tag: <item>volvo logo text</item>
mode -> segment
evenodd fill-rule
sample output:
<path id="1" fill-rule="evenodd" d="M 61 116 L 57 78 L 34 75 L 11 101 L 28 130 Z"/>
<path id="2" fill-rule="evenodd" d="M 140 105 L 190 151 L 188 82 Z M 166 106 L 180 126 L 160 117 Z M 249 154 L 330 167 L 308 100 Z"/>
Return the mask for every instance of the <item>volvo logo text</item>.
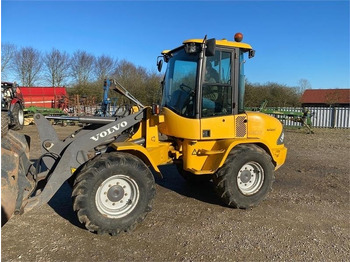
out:
<path id="1" fill-rule="evenodd" d="M 106 130 L 99 133 L 98 134 L 91 137 L 89 138 L 95 141 L 97 141 L 101 138 L 103 138 L 110 135 L 110 134 L 114 133 L 120 129 L 121 126 L 123 128 L 127 126 L 127 122 L 125 121 L 122 122 L 117 124 L 107 129 Z"/>

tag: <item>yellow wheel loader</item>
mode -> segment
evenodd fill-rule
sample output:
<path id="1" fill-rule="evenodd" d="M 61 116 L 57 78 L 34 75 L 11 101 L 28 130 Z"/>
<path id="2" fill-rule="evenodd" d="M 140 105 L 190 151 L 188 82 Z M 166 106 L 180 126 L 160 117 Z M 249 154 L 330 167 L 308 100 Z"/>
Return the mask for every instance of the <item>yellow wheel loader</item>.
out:
<path id="1" fill-rule="evenodd" d="M 255 52 L 250 45 L 241 42 L 242 34 L 236 34 L 235 41 L 208 39 L 189 39 L 175 49 L 163 51 L 158 59 L 157 65 L 160 72 L 164 61 L 168 64 L 162 83 L 162 101 L 160 105 L 144 106 L 116 81 L 106 80 L 105 85 L 129 98 L 135 105 L 128 111 L 109 117 L 60 117 L 60 119 L 73 120 L 85 123 L 84 127 L 64 140 L 60 140 L 48 120 L 38 113 L 34 117 L 41 141 L 42 155 L 35 165 L 29 161 L 26 138 L 10 131 L 2 137 L 2 212 L 5 220 L 16 214 L 21 214 L 48 202 L 66 180 L 71 184 L 73 205 L 79 220 L 90 231 L 95 233 L 116 235 L 121 232 L 131 230 L 143 220 L 152 207 L 152 200 L 155 195 L 155 184 L 152 171 L 161 175 L 159 165 L 176 164 L 181 174 L 190 181 L 205 179 L 211 179 L 219 198 L 230 207 L 241 208 L 251 208 L 263 200 L 271 189 L 274 179 L 274 173 L 285 161 L 287 150 L 284 145 L 284 136 L 282 124 L 275 118 L 258 112 L 245 112 L 243 103 L 244 93 L 244 68 L 245 57 L 253 57 Z"/>

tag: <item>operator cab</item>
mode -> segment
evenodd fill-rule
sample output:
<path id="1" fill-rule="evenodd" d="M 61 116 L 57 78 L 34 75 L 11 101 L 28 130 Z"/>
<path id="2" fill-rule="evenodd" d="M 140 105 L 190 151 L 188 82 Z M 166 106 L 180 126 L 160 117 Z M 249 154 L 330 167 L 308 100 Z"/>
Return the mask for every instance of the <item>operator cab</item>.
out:
<path id="1" fill-rule="evenodd" d="M 244 106 L 243 102 L 244 92 L 244 54 L 248 53 L 250 58 L 254 56 L 254 51 L 251 46 L 240 42 L 243 36 L 239 33 L 235 35 L 235 42 L 226 40 L 204 39 L 193 39 L 184 41 L 183 45 L 173 50 L 167 50 L 162 52 L 164 61 L 168 63 L 163 83 L 163 88 L 162 107 L 167 108 L 182 117 L 193 119 L 198 119 L 212 117 L 238 114 L 244 112 Z M 158 63 L 158 70 L 161 66 L 161 60 Z"/>

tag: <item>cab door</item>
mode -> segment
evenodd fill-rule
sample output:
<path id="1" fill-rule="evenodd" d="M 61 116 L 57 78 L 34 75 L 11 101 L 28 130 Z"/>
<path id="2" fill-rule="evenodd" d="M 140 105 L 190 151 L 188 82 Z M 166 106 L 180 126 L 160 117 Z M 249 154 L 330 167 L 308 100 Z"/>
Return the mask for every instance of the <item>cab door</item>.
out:
<path id="1" fill-rule="evenodd" d="M 200 119 L 201 127 L 201 139 L 216 139 L 233 138 L 235 135 L 235 117 L 233 113 L 235 105 L 234 84 L 233 60 L 234 50 L 230 51 L 217 49 L 214 56 L 207 57 L 203 69 L 201 108 L 201 115 Z"/>

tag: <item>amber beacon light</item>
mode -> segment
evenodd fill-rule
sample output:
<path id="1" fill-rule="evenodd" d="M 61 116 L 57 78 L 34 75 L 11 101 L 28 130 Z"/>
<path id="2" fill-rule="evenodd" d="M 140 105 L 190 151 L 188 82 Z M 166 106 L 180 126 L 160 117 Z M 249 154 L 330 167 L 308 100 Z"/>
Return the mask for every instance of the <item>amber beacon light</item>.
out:
<path id="1" fill-rule="evenodd" d="M 234 36 L 234 40 L 237 42 L 241 42 L 243 39 L 243 34 L 241 33 L 236 33 Z"/>

